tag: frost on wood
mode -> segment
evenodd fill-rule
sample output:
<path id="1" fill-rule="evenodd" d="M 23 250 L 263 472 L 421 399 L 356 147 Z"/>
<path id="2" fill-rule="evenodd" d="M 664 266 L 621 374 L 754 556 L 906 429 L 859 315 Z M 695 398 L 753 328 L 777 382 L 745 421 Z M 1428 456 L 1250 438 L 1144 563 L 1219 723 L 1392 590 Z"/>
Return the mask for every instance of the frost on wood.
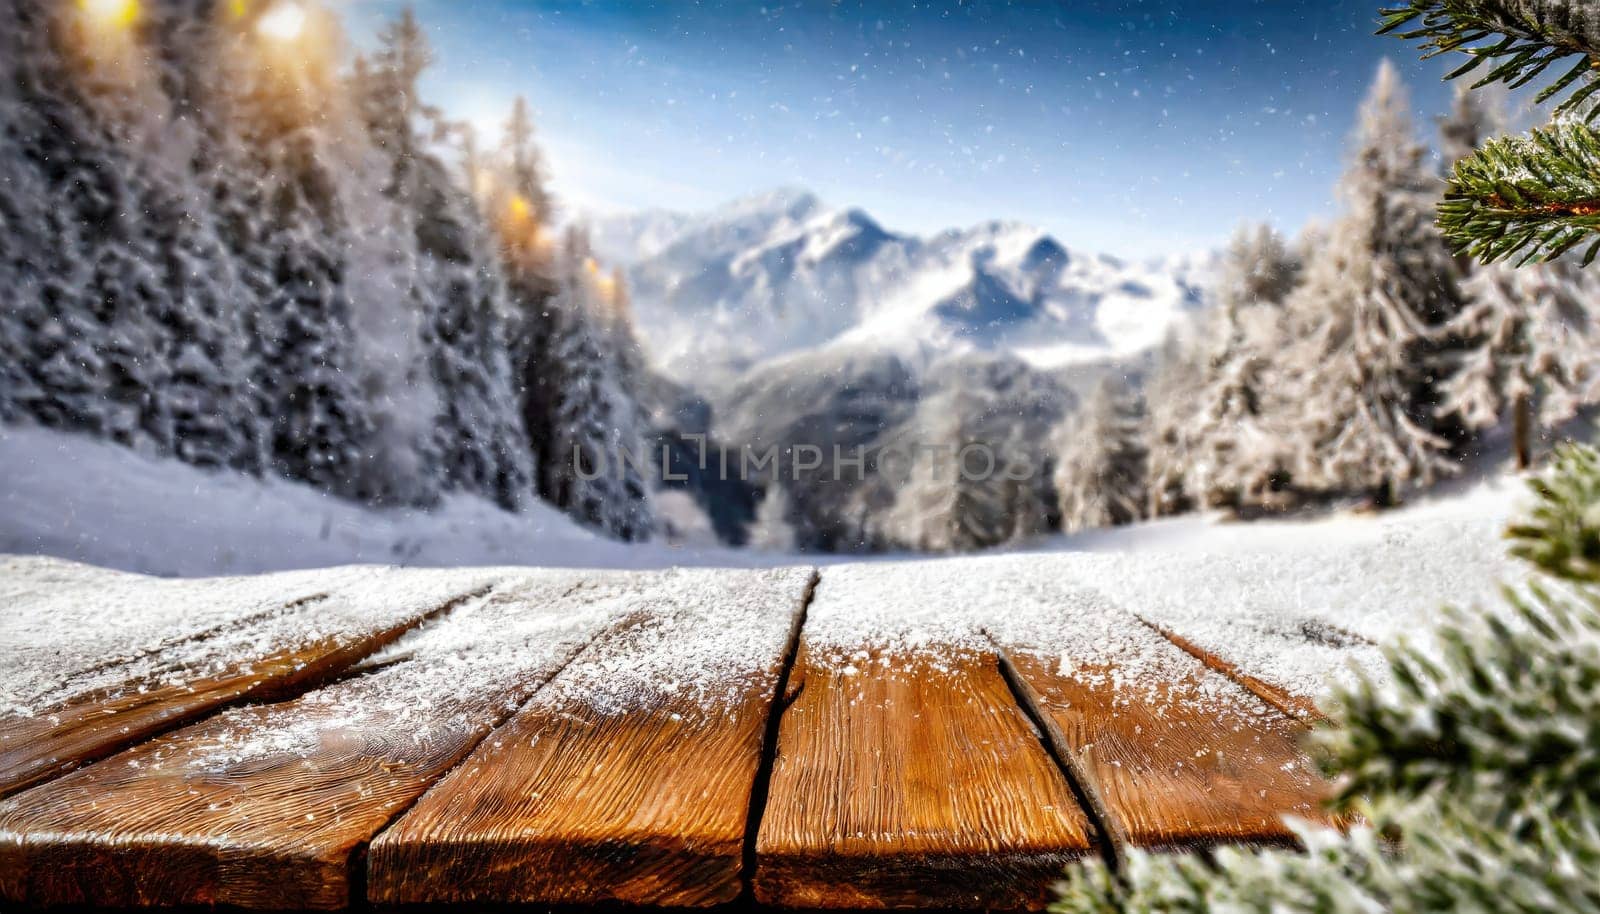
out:
<path id="1" fill-rule="evenodd" d="M 750 682 L 770 676 L 775 671 L 815 572 L 808 567 L 755 571 L 720 569 L 680 569 L 637 576 L 635 588 L 609 604 L 624 622 L 578 660 L 534 700 L 536 704 L 581 702 L 602 714 L 620 714 L 655 705 L 670 696 L 685 698 L 709 714 L 738 709 L 748 703 Z"/>
<path id="2" fill-rule="evenodd" d="M 621 714 L 666 695 L 685 697 L 714 714 L 724 703 L 749 697 L 744 687 L 751 677 L 770 674 L 782 652 L 812 572 L 808 568 L 769 571 L 689 570 L 638 573 L 547 570 L 508 572 L 509 580 L 367 659 L 354 670 L 355 678 L 311 693 L 267 716 L 251 708 L 230 711 L 186 742 L 187 765 L 217 770 L 268 757 L 309 756 L 329 741 L 370 745 L 381 755 L 387 741 L 402 738 L 420 748 L 444 735 L 491 724 L 516 710 L 543 680 L 571 661 L 566 671 L 539 693 L 538 702 L 579 703 L 604 714 Z"/>
<path id="3" fill-rule="evenodd" d="M 413 758 L 426 755 L 435 743 L 493 725 L 517 708 L 530 692 L 618 617 L 619 602 L 636 583 L 628 576 L 562 571 L 525 572 L 400 640 L 358 666 L 355 677 L 264 712 L 254 708 L 236 709 L 186 734 L 180 745 L 183 765 L 197 770 L 222 772 L 260 760 L 308 757 L 334 746 L 376 757 Z M 162 764 L 161 754 L 138 764 Z"/>
<path id="4" fill-rule="evenodd" d="M 1153 625 L 1181 637 L 1294 696 L 1315 699 L 1334 683 L 1351 684 L 1357 669 L 1379 677 L 1385 668 L 1377 645 L 1425 635 L 1446 602 L 1468 607 L 1493 604 L 1501 584 L 1525 578 L 1525 571 L 1505 557 L 1499 535 L 1504 520 L 1489 516 L 1469 518 L 1429 517 L 1425 522 L 1376 528 L 1361 540 L 1340 542 L 1341 531 L 1328 526 L 1307 528 L 1297 543 L 1294 533 L 1284 532 L 1279 549 L 1232 552 L 1176 552 L 1163 550 L 1072 556 L 1061 572 L 1106 593 Z"/>
<path id="5" fill-rule="evenodd" d="M 878 675 L 886 671 L 860 668 L 869 663 L 888 665 L 914 655 L 923 663 L 965 654 L 992 652 L 997 646 L 1047 657 L 1057 673 L 1158 705 L 1175 701 L 1224 708 L 1259 707 L 1256 701 L 1223 677 L 1209 673 L 1195 660 L 1139 621 L 1121 600 L 1113 600 L 1076 573 L 1083 557 L 1068 555 L 1029 555 L 839 566 L 824 569 L 805 632 L 809 650 L 849 674 Z"/>
<path id="6" fill-rule="evenodd" d="M 409 621 L 495 579 L 496 575 L 479 571 L 421 572 L 361 567 L 238 578 L 169 580 L 111 573 L 47 559 L 9 559 L 5 585 L 15 593 L 0 621 L 0 638 L 9 648 L 0 659 L 0 714 L 31 716 L 91 694 L 115 695 L 117 689 L 178 685 L 247 666 L 260 658 L 329 640 L 350 642 Z M 35 567 L 45 577 L 42 586 L 24 591 L 16 582 L 27 581 Z"/>

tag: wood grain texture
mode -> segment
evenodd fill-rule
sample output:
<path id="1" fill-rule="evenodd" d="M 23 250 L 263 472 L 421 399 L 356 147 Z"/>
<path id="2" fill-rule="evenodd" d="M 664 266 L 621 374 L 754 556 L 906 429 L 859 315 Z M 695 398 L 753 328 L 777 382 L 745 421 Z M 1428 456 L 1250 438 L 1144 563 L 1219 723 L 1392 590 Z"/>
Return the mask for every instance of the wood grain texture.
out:
<path id="1" fill-rule="evenodd" d="M 1195 683 L 1153 683 L 1128 691 L 1106 685 L 1110 671 L 1084 667 L 1067 676 L 1057 673 L 1058 659 L 1024 652 L 1011 652 L 1007 658 L 1046 716 L 1048 730 L 1069 755 L 1074 772 L 1092 797 L 1112 836 L 1129 845 L 1156 848 L 1235 843 L 1284 843 L 1294 839 L 1281 818 L 1286 815 L 1327 823 L 1319 805 L 1329 790 L 1299 747 L 1305 726 L 1273 709 L 1247 707 L 1256 700 L 1242 690 L 1231 696 L 1208 689 L 1209 698 L 1196 702 Z"/>
<path id="2" fill-rule="evenodd" d="M 412 573 L 365 568 L 240 579 L 174 581 L 95 571 L 63 579 L 61 563 L 43 562 L 33 567 L 41 581 L 31 590 L 16 582 L 0 630 L 12 648 L 0 665 L 0 797 L 68 771 L 239 700 L 288 694 L 327 678 L 408 631 L 430 614 L 483 584 L 483 575 L 446 574 L 421 581 Z"/>
<path id="3" fill-rule="evenodd" d="M 1113 846 L 1157 848 L 1231 842 L 1283 842 L 1293 837 L 1280 818 L 1287 813 L 1314 819 L 1327 788 L 1298 744 L 1305 727 L 1184 652 L 1098 589 L 1081 586 L 1070 572 L 1077 565 L 1051 557 L 1005 556 L 938 563 L 936 589 L 921 601 L 934 606 L 977 606 L 984 631 L 1006 659 L 1006 673 L 1069 770 Z M 900 586 L 910 588 L 918 569 L 907 568 Z"/>
<path id="4" fill-rule="evenodd" d="M 1090 826 L 1068 783 L 1009 691 L 993 654 L 954 647 L 899 653 L 872 649 L 843 653 L 817 648 L 804 636 L 790 691 L 798 694 L 782 718 L 769 796 L 756 844 L 755 898 L 762 903 L 793 908 L 882 908 L 910 906 L 967 909 L 1038 909 L 1067 862 L 1093 851 Z"/>
<path id="5" fill-rule="evenodd" d="M 551 573 L 509 581 L 394 644 L 365 672 L 286 702 L 239 707 L 0 802 L 0 899 L 39 905 L 150 906 L 222 904 L 261 909 L 333 909 L 349 904 L 352 875 L 361 847 L 615 617 L 627 584 L 580 582 L 581 573 Z"/>
<path id="6" fill-rule="evenodd" d="M 738 896 L 745 826 L 776 689 L 814 573 L 807 568 L 771 572 L 681 571 L 676 585 L 644 604 L 629 626 L 598 641 L 373 844 L 368 857 L 368 898 L 376 903 L 499 902 L 555 904 L 621 903 L 669 907 L 698 907 L 732 901 Z"/>

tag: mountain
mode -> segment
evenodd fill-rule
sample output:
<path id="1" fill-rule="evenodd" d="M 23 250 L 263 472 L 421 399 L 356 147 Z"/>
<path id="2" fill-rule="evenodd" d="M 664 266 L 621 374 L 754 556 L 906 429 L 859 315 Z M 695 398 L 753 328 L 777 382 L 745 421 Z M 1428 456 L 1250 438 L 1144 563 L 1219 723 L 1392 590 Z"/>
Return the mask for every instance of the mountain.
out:
<path id="1" fill-rule="evenodd" d="M 664 372 L 682 379 L 706 380 L 708 374 L 727 376 L 775 357 L 832 344 L 866 345 L 899 352 L 1008 351 L 1044 367 L 1126 356 L 1156 345 L 1176 317 L 1202 304 L 1211 262 L 1209 256 L 1138 263 L 1072 251 L 1039 229 L 1000 221 L 923 238 L 889 231 L 863 210 L 830 208 L 808 192 L 787 189 L 735 202 L 701 215 L 656 211 L 589 219 L 597 254 L 626 268 L 642 340 Z"/>

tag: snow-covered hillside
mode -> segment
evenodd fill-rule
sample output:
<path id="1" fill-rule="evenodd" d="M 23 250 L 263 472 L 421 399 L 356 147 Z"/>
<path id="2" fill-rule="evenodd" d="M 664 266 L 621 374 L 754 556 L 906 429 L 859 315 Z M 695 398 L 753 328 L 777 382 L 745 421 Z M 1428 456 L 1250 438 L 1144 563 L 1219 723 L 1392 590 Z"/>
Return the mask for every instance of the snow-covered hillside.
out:
<path id="1" fill-rule="evenodd" d="M 626 265 L 641 335 L 657 361 L 676 377 L 702 376 L 712 366 L 739 370 L 769 358 L 834 342 L 868 343 L 889 348 L 1008 349 L 1047 366 L 1132 354 L 1158 343 L 1175 317 L 1201 304 L 1212 258 L 1203 255 L 1141 264 L 1070 251 L 1040 229 L 996 221 L 924 238 L 889 231 L 860 209 L 834 209 L 803 191 L 782 190 L 737 201 L 701 216 L 661 211 L 590 219 L 597 251 L 603 258 Z"/>
<path id="2" fill-rule="evenodd" d="M 147 455 L 84 435 L 0 424 L 0 553 L 49 555 L 122 570 L 168 576 L 239 574 L 364 563 L 433 567 L 472 565 L 517 565 L 620 568 L 677 565 L 769 565 L 784 562 L 782 555 L 715 548 L 704 520 L 680 493 L 663 493 L 662 517 L 686 533 L 682 547 L 659 541 L 635 546 L 591 532 L 543 501 L 513 513 L 469 493 L 448 495 L 431 511 L 406 507 L 372 508 L 287 479 L 197 468 L 169 458 Z"/>

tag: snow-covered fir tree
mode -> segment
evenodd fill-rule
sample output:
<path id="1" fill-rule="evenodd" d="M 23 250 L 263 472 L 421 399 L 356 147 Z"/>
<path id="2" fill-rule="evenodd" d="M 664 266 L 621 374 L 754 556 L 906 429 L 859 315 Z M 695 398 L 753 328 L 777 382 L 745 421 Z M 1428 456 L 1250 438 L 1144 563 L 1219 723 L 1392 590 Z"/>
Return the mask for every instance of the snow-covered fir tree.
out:
<path id="1" fill-rule="evenodd" d="M 261 37 L 247 20 L 217 27 L 206 73 L 219 111 L 217 144 L 209 178 L 226 240 L 254 301 L 249 324 L 256 374 L 252 381 L 260 414 L 270 420 L 270 462 L 279 473 L 346 496 L 364 499 L 383 497 L 385 486 L 369 472 L 367 457 L 378 449 L 378 427 L 369 408 L 355 335 L 355 308 L 348 251 L 357 243 L 339 185 L 352 177 L 356 123 L 341 106 L 349 101 L 329 49 L 302 42 L 281 46 Z"/>
<path id="2" fill-rule="evenodd" d="M 1189 490 L 1189 479 L 1202 435 L 1198 397 L 1206 376 L 1196 337 L 1200 330 L 1199 321 L 1189 320 L 1171 328 L 1158 351 L 1146 383 L 1147 417 L 1149 452 L 1147 456 L 1148 495 L 1147 516 L 1154 517 L 1181 514 L 1195 509 L 1198 500 Z"/>
<path id="3" fill-rule="evenodd" d="M 1439 119 L 1439 155 L 1441 168 L 1447 177 L 1456 164 L 1471 155 L 1489 139 L 1499 134 L 1505 129 L 1507 121 L 1505 93 L 1499 86 L 1492 86 L 1475 90 L 1465 84 L 1458 83 L 1453 94 L 1451 110 Z"/>
<path id="4" fill-rule="evenodd" d="M 1143 517 L 1148 498 L 1147 460 L 1148 447 L 1144 437 L 1144 407 L 1141 396 L 1122 378 L 1107 376 L 1058 434 L 1055 480 L 1060 503 L 1061 527 L 1068 532 L 1133 523 Z"/>
<path id="5" fill-rule="evenodd" d="M 35 112 L 26 104 L 20 72 L 24 53 L 21 11 L 14 2 L 0 3 L 0 187 L 6 190 L 0 194 L 0 286 L 11 290 L 12 304 L 0 310 L 0 420 L 14 422 L 34 413 L 45 396 L 34 370 L 35 337 L 45 317 L 43 308 L 44 282 L 35 260 L 46 247 L 44 174 L 23 156 L 30 136 L 40 129 Z"/>
<path id="6" fill-rule="evenodd" d="M 1432 222 L 1438 182 L 1426 165 L 1423 146 L 1416 139 L 1398 70 L 1385 60 L 1360 111 L 1351 162 L 1338 188 L 1346 209 L 1307 266 L 1304 283 L 1286 302 L 1290 337 L 1298 342 L 1286 353 L 1287 377 L 1296 383 L 1288 402 L 1303 415 L 1293 431 L 1295 485 L 1315 491 L 1368 494 L 1376 504 L 1393 504 L 1408 484 L 1426 484 L 1453 470 L 1451 426 L 1435 413 L 1440 394 L 1436 389 L 1452 344 L 1438 332 L 1460 309 L 1453 262 Z"/>
<path id="7" fill-rule="evenodd" d="M 534 452 L 538 494 L 580 520 L 624 540 L 647 540 L 654 527 L 646 468 L 651 466 L 643 417 L 629 386 L 623 355 L 617 344 L 616 310 L 583 230 L 573 226 L 559 244 L 553 243 L 547 221 L 551 200 L 544 186 L 528 105 L 519 98 L 509 118 L 495 170 L 487 172 L 486 197 L 500 241 L 514 317 L 513 370 L 521 385 L 523 423 Z"/>
<path id="8" fill-rule="evenodd" d="M 369 61 L 360 61 L 355 78 L 366 124 L 390 171 L 383 192 L 397 204 L 415 247 L 414 271 L 406 293 L 424 318 L 420 329 L 436 392 L 437 413 L 426 445 L 430 459 L 438 461 L 444 487 L 486 494 L 508 507 L 516 507 L 532 490 L 531 458 L 512 381 L 505 322 L 508 306 L 494 245 L 474 200 L 429 145 L 449 132 L 436 113 L 420 101 L 418 81 L 433 59 L 425 35 L 409 8 L 381 34 L 381 46 Z"/>
<path id="9" fill-rule="evenodd" d="M 146 230 L 142 183 L 129 151 L 96 109 L 120 104 L 108 98 L 101 107 L 91 97 L 100 81 L 82 72 L 137 66 L 137 37 L 124 28 L 103 30 L 78 7 L 31 0 L 7 0 L 7 14 L 17 28 L 18 46 L 9 66 L 15 118 L 4 125 L 15 183 L 5 187 L 17 235 L 6 242 L 19 293 L 6 322 L 7 349 L 19 354 L 15 382 L 2 397 L 33 418 L 50 425 L 84 431 L 148 450 L 171 450 L 174 429 L 161 392 L 169 384 L 168 334 L 155 314 L 155 302 L 163 293 L 158 267 L 161 250 Z"/>
<path id="10" fill-rule="evenodd" d="M 1464 344 L 1452 357 L 1439 412 L 1458 418 L 1472 432 L 1508 423 L 1517 468 L 1525 469 L 1533 462 L 1533 438 L 1538 427 L 1549 428 L 1572 418 L 1580 406 L 1594 401 L 1599 392 L 1591 355 L 1595 341 L 1595 309 L 1600 306 L 1600 281 L 1583 271 L 1571 255 L 1548 263 L 1517 268 L 1501 262 L 1479 266 L 1466 257 L 1458 258 L 1458 266 L 1467 277 L 1460 286 L 1465 305 L 1448 329 Z M 1441 155 L 1448 170 L 1505 127 L 1503 91 L 1496 84 L 1475 91 L 1459 85 L 1451 113 L 1440 121 Z"/>
<path id="11" fill-rule="evenodd" d="M 884 546 L 934 552 L 967 552 L 996 546 L 1046 531 L 1050 525 L 1050 490 L 1042 462 L 1031 455 L 1018 426 L 985 422 L 985 397 L 970 389 L 958 388 L 933 395 L 920 404 L 910 437 L 899 450 L 907 460 L 902 483 L 896 488 L 892 505 L 866 520 L 870 540 Z"/>
<path id="12" fill-rule="evenodd" d="M 1550 428 L 1572 418 L 1580 407 L 1600 399 L 1600 375 L 1593 355 L 1597 341 L 1596 308 L 1600 308 L 1600 282 L 1568 259 L 1518 269 L 1500 263 L 1478 267 L 1462 287 L 1468 303 L 1452 327 L 1470 343 L 1455 355 L 1440 410 L 1460 417 L 1470 428 L 1482 431 L 1508 420 L 1517 467 L 1526 469 L 1533 460 L 1533 437 L 1537 427 Z"/>
<path id="13" fill-rule="evenodd" d="M 575 517 L 623 540 L 648 540 L 654 527 L 647 476 L 651 459 L 638 406 L 626 384 L 622 360 L 605 326 L 606 290 L 601 286 L 585 234 L 574 228 L 568 232 L 558 263 L 557 291 L 549 303 L 549 345 L 542 369 L 552 379 L 547 436 L 540 441 L 539 482 L 546 497 Z"/>
<path id="14" fill-rule="evenodd" d="M 795 531 L 789 517 L 789 499 L 781 484 L 774 483 L 768 486 L 757 509 L 756 515 L 749 528 L 747 544 L 752 549 L 775 552 L 793 552 L 797 547 Z"/>
<path id="15" fill-rule="evenodd" d="M 1282 303 L 1294 288 L 1299 274 L 1299 261 L 1281 236 L 1265 225 L 1241 228 L 1232 239 L 1225 254 L 1213 309 L 1204 317 L 1194 343 L 1203 372 L 1194 393 L 1194 428 L 1183 489 L 1202 506 L 1238 508 L 1247 505 L 1269 505 L 1288 481 L 1290 456 L 1284 443 L 1285 404 L 1280 401 L 1276 361 L 1285 341 Z"/>

